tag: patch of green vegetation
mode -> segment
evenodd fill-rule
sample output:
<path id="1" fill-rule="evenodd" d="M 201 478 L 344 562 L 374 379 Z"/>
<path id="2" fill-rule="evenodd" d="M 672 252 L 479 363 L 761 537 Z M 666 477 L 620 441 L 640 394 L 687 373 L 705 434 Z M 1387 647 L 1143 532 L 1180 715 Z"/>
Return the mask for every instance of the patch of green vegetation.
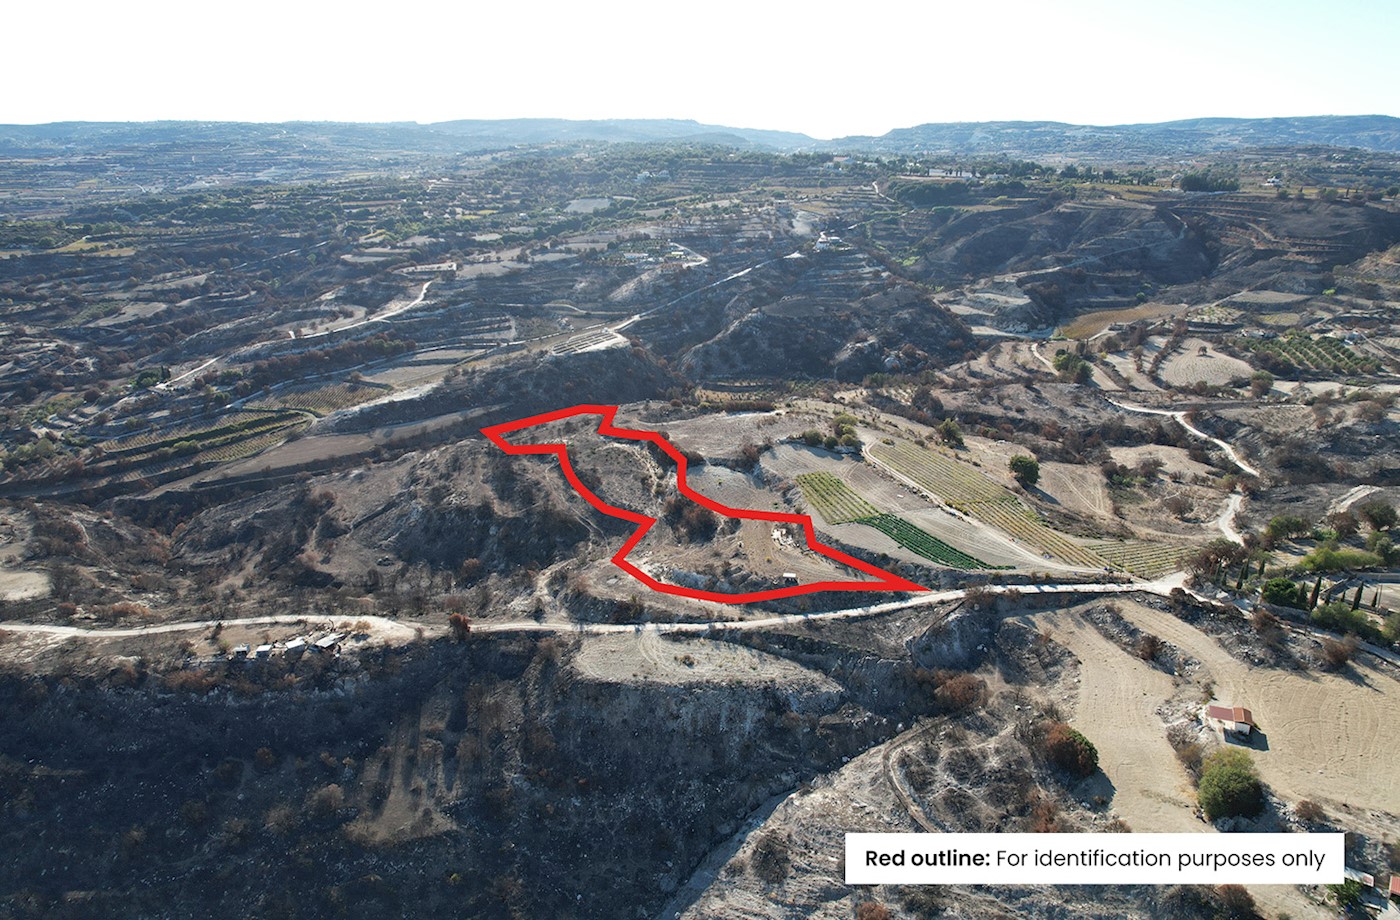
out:
<path id="1" fill-rule="evenodd" d="M 953 547 L 903 519 L 888 513 L 883 513 L 860 519 L 856 522 L 876 529 L 890 537 L 902 546 L 921 556 L 943 565 L 964 569 L 1007 568 L 1002 566 L 990 566 L 981 560 Z"/>
<path id="2" fill-rule="evenodd" d="M 1301 562 L 1301 567 L 1310 572 L 1331 572 L 1346 571 L 1377 566 L 1382 562 L 1380 556 L 1374 553 L 1356 549 L 1340 547 L 1331 542 L 1313 549 Z"/>
<path id="3" fill-rule="evenodd" d="M 1198 800 L 1209 819 L 1213 821 L 1225 817 L 1252 817 L 1258 815 L 1264 808 L 1264 790 L 1252 760 L 1246 752 L 1235 748 L 1224 748 L 1204 760 L 1198 788 Z"/>

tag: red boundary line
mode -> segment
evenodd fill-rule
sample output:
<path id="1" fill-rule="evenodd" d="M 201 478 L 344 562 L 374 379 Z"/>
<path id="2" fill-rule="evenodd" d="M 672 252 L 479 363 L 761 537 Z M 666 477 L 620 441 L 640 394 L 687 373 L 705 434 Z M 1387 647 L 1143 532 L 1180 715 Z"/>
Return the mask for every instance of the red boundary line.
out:
<path id="1" fill-rule="evenodd" d="M 658 432 L 620 428 L 613 424 L 619 407 L 602 405 L 579 405 L 481 429 L 483 435 L 507 453 L 514 455 L 552 455 L 557 457 L 566 478 L 579 495 L 604 514 L 637 524 L 638 528 L 611 560 L 630 575 L 658 592 L 703 600 L 735 604 L 773 600 L 823 591 L 849 590 L 922 592 L 929 589 L 821 543 L 817 540 L 811 516 L 728 507 L 691 489 L 687 482 L 687 458 Z M 628 561 L 627 557 L 658 519 L 608 504 L 585 486 L 576 473 L 568 456 L 566 444 L 558 443 L 515 445 L 503 439 L 505 434 L 563 419 L 586 415 L 602 416 L 597 430 L 600 435 L 653 443 L 677 464 L 677 485 L 682 494 L 712 511 L 731 517 L 774 521 L 798 524 L 803 528 L 809 548 L 821 555 L 875 577 L 876 581 L 826 581 L 755 592 L 731 594 L 675 586 L 658 581 Z"/>

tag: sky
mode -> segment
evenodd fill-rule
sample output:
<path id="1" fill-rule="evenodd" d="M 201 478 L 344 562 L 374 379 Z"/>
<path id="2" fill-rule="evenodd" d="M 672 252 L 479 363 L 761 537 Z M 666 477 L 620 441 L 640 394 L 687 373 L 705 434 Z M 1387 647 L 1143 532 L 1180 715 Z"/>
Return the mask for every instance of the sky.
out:
<path id="1" fill-rule="evenodd" d="M 244 0 L 240 3 L 151 0 L 14 1 L 6 11 L 8 43 L 0 64 L 0 123 L 31 124 L 65 120 L 432 121 L 472 118 L 688 118 L 711 124 L 796 131 L 824 139 L 945 121 L 1050 120 L 1086 124 L 1123 124 L 1212 116 L 1252 117 L 1330 114 L 1400 114 L 1400 98 L 1387 48 L 1400 30 L 1400 4 L 1389 0 L 1222 0 L 1144 3 L 1103 0 L 1009 0 L 946 2 L 711 0 L 690 3 L 554 0 L 365 3 Z"/>

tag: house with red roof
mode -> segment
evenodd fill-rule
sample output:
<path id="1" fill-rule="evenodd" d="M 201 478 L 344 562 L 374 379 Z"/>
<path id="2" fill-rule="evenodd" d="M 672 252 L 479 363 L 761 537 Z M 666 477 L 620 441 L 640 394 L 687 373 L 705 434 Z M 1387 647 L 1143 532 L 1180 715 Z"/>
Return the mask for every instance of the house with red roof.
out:
<path id="1" fill-rule="evenodd" d="M 1210 704 L 1207 708 L 1207 716 L 1214 723 L 1218 725 L 1223 732 L 1236 734 L 1247 738 L 1257 726 L 1249 709 L 1238 706 L 1233 707 Z"/>

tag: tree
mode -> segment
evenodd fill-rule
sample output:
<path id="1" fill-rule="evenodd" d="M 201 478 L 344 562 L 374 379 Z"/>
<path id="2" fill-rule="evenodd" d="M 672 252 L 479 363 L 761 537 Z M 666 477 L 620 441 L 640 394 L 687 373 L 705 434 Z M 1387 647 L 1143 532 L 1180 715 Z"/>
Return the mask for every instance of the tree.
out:
<path id="1" fill-rule="evenodd" d="M 1355 879 L 1348 878 L 1339 884 L 1332 884 L 1327 886 L 1330 898 L 1345 912 L 1350 913 L 1362 903 L 1364 889 L 1360 882 Z"/>
<path id="2" fill-rule="evenodd" d="M 1221 565 L 1234 565 L 1246 559 L 1247 551 L 1244 547 L 1224 537 L 1217 537 L 1186 559 L 1186 566 L 1194 575 L 1205 575 L 1217 571 Z"/>
<path id="3" fill-rule="evenodd" d="M 1087 777 L 1098 768 L 1098 755 L 1095 746 L 1079 732 L 1065 723 L 1057 722 L 1050 729 L 1046 735 L 1044 743 L 1045 756 L 1050 763 L 1078 777 Z"/>
<path id="4" fill-rule="evenodd" d="M 1250 389 L 1251 395 L 1257 398 L 1261 398 L 1265 396 L 1272 390 L 1275 380 L 1272 374 L 1261 369 L 1250 376 Z"/>
<path id="5" fill-rule="evenodd" d="M 937 430 L 940 438 L 945 444 L 955 449 L 963 449 L 965 443 L 962 431 L 956 421 L 951 418 L 947 418 L 939 425 Z"/>
<path id="6" fill-rule="evenodd" d="M 1032 457 L 1018 454 L 1011 458 L 1008 465 L 1013 475 L 1022 486 L 1026 488 L 1032 487 L 1038 482 L 1040 471 L 1039 463 Z"/>
<path id="7" fill-rule="evenodd" d="M 1264 806 L 1264 792 L 1250 755 L 1236 748 L 1223 748 L 1204 760 L 1198 791 L 1198 799 L 1209 820 L 1238 816 L 1252 817 L 1260 813 Z"/>
<path id="8" fill-rule="evenodd" d="M 1356 507 L 1356 515 L 1367 523 L 1373 531 L 1387 530 L 1395 526 L 1398 517 L 1396 509 L 1388 502 L 1381 500 L 1372 500 Z"/>
<path id="9" fill-rule="evenodd" d="M 1304 609 L 1304 602 L 1305 598 L 1301 597 L 1298 588 L 1291 580 L 1281 577 L 1276 577 L 1265 582 L 1261 591 L 1261 596 L 1264 601 L 1271 604 L 1299 609 Z"/>

